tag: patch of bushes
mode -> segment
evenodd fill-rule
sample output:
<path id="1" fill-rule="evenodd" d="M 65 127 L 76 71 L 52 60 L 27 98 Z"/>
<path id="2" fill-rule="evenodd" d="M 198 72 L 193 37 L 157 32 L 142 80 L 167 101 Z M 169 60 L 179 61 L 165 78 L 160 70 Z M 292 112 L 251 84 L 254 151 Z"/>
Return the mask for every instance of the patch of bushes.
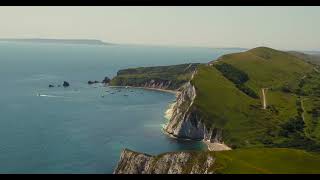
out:
<path id="1" fill-rule="evenodd" d="M 291 118 L 285 123 L 281 125 L 281 129 L 279 133 L 279 135 L 286 138 L 285 140 L 280 143 L 274 145 L 277 147 L 289 147 L 301 149 L 305 149 L 311 151 L 319 151 L 320 149 L 320 144 L 309 138 L 304 134 L 304 130 L 305 126 L 304 122 L 301 117 L 297 116 L 293 118 Z"/>
<path id="2" fill-rule="evenodd" d="M 269 109 L 271 109 L 269 110 L 277 115 L 279 114 L 279 110 L 273 105 L 269 105 L 268 108 Z"/>
<path id="3" fill-rule="evenodd" d="M 218 69 L 223 75 L 225 77 L 231 81 L 236 84 L 242 84 L 249 80 L 249 79 L 248 75 L 244 72 L 240 70 L 229 64 L 225 63 L 223 63 L 215 65 L 216 69 Z"/>
<path id="4" fill-rule="evenodd" d="M 215 65 L 216 69 L 220 71 L 224 77 L 225 77 L 236 85 L 236 87 L 244 93 L 251 97 L 256 99 L 259 98 L 258 94 L 250 88 L 243 84 L 249 80 L 249 76 L 244 72 L 240 70 L 229 64 L 225 63 L 222 63 L 220 64 Z"/>
<path id="5" fill-rule="evenodd" d="M 236 87 L 249 96 L 253 98 L 257 99 L 260 97 L 254 92 L 256 91 L 254 91 L 248 87 L 243 84 L 236 84 Z"/>
<path id="6" fill-rule="evenodd" d="M 303 133 L 303 130 L 305 126 L 303 121 L 301 117 L 299 116 L 295 116 L 297 117 L 291 118 L 285 123 L 281 125 L 281 128 L 280 135 L 285 137 L 289 137 L 298 133 Z"/>
<path id="7" fill-rule="evenodd" d="M 293 92 L 291 88 L 287 85 L 285 85 L 281 88 L 281 92 L 282 91 L 286 93 L 292 93 Z"/>

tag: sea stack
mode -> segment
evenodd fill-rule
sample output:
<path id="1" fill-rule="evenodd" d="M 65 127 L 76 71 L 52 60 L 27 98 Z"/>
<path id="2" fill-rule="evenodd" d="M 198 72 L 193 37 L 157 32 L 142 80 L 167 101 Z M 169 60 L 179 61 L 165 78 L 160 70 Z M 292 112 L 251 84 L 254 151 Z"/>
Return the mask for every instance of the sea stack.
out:
<path id="1" fill-rule="evenodd" d="M 68 82 L 64 81 L 63 83 L 63 87 L 69 87 L 70 85 Z"/>
<path id="2" fill-rule="evenodd" d="M 102 83 L 107 84 L 110 82 L 110 78 L 109 78 L 106 76 L 102 82 Z"/>
<path id="3" fill-rule="evenodd" d="M 99 83 L 101 82 L 94 80 L 96 81 L 90 81 L 92 80 L 88 81 L 88 82 L 89 85 Z"/>

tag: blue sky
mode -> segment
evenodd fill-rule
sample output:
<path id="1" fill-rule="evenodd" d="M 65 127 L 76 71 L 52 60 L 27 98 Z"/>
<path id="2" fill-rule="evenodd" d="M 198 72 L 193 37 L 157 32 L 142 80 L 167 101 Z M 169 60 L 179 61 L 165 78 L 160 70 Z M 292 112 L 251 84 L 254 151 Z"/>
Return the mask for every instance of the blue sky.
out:
<path id="1" fill-rule="evenodd" d="M 237 47 L 252 48 L 258 46 L 267 46 L 279 49 L 314 50 L 320 50 L 320 37 L 318 34 L 320 31 L 320 7 L 216 7 L 203 7 L 199 6 L 177 7 L 169 7 L 165 6 L 157 7 L 148 6 L 140 7 L 91 7 L 57 7 L 0 7 L 0 37 L 7 38 L 72 38 L 99 39 L 108 42 L 132 44 L 142 44 L 163 45 L 186 46 L 223 47 Z"/>

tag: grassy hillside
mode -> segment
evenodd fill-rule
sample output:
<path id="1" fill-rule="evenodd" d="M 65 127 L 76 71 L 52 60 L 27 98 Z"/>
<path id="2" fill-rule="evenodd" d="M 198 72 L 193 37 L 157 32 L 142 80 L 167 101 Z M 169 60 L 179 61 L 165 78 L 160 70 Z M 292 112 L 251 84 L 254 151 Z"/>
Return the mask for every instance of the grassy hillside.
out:
<path id="1" fill-rule="evenodd" d="M 145 86 L 165 84 L 164 88 L 169 89 L 177 89 L 186 82 L 190 80 L 192 72 L 197 68 L 197 73 L 191 83 L 195 86 L 197 93 L 192 109 L 198 111 L 207 127 L 222 129 L 222 136 L 226 144 L 234 148 L 245 147 L 290 147 L 318 151 L 320 151 L 320 101 L 320 68 L 310 63 L 304 58 L 292 53 L 284 52 L 265 47 L 259 47 L 244 52 L 225 55 L 207 65 L 201 64 L 185 64 L 170 66 L 147 67 L 133 68 L 118 71 L 116 78 L 115 76 L 111 81 L 110 85 L 131 86 Z M 262 108 L 263 97 L 261 89 L 265 90 L 266 109 Z"/>
<path id="2" fill-rule="evenodd" d="M 213 62 L 211 66 L 202 65 L 198 67 L 198 71 L 192 82 L 198 92 L 193 106 L 202 114 L 205 124 L 209 127 L 215 127 L 223 130 L 223 138 L 227 144 L 233 147 L 290 147 L 312 150 L 320 150 L 319 145 L 320 140 L 318 135 L 319 131 L 317 119 L 310 120 L 310 118 L 303 119 L 302 115 L 307 115 L 308 112 L 303 113 L 303 107 L 301 107 L 302 91 L 309 90 L 308 94 L 313 98 L 317 90 L 314 86 L 318 87 L 316 82 L 320 83 L 317 78 L 320 78 L 319 73 L 316 73 L 312 65 L 297 57 L 285 52 L 278 51 L 273 49 L 261 47 L 244 52 L 222 56 L 217 62 Z M 266 95 L 267 108 L 262 110 L 262 88 L 268 88 Z M 313 131 L 309 130 L 312 123 Z M 301 86 L 301 80 L 305 81 Z"/>
<path id="3" fill-rule="evenodd" d="M 143 86 L 147 83 L 153 82 L 158 84 L 160 83 L 169 84 L 168 89 L 178 89 L 182 85 L 190 80 L 192 73 L 196 68 L 199 65 L 195 63 L 193 64 L 184 64 L 168 66 L 145 67 L 134 68 L 126 69 L 118 71 L 117 76 L 111 80 L 110 85 L 123 86 Z"/>
<path id="4" fill-rule="evenodd" d="M 258 47 L 245 52 L 233 54 L 226 55 L 221 57 L 217 63 L 226 63 L 231 65 L 247 73 L 250 79 L 247 83 L 249 87 L 251 87 L 254 89 L 265 87 L 271 87 L 276 88 L 285 84 L 291 83 L 297 80 L 302 77 L 306 73 L 312 71 L 312 66 L 308 63 L 297 57 L 285 52 L 275 50 L 270 48 L 262 47 Z"/>
<path id="5" fill-rule="evenodd" d="M 290 149 L 282 148 L 255 148 L 253 149 L 239 149 L 231 151 L 216 152 L 215 155 L 217 158 L 217 162 L 218 166 L 216 169 L 217 173 L 230 174 L 252 174 L 256 173 L 261 174 L 287 174 L 291 173 L 296 174 L 301 174 L 305 173 L 309 174 L 314 173 L 320 173 L 320 155 L 315 153 L 309 153 L 305 151 L 299 150 Z M 213 154 L 215 153 L 209 152 Z"/>

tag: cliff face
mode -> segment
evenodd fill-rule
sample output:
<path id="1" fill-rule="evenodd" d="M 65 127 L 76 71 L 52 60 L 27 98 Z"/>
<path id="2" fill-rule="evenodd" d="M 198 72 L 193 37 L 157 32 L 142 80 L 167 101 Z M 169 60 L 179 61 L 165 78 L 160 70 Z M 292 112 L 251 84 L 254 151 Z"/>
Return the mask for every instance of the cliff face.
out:
<path id="1" fill-rule="evenodd" d="M 173 89 L 175 88 L 171 86 L 172 82 L 169 80 L 160 80 L 152 79 L 141 83 L 142 84 L 130 84 L 130 86 L 139 87 L 152 88 L 163 89 L 167 90 L 165 89 Z"/>
<path id="2" fill-rule="evenodd" d="M 196 90 L 194 86 L 189 82 L 182 87 L 182 91 L 178 96 L 174 105 L 172 115 L 168 124 L 166 125 L 165 130 L 168 133 L 176 137 L 183 138 L 198 140 L 206 140 L 212 142 L 221 142 L 222 140 L 221 133 L 222 135 L 221 129 L 211 128 L 207 128 L 205 124 L 203 123 L 201 114 L 193 104 L 194 100 L 196 97 Z"/>
<path id="3" fill-rule="evenodd" d="M 122 151 L 120 159 L 118 165 L 114 171 L 114 174 L 210 174 L 214 173 L 215 158 L 208 153 L 199 153 L 185 152 L 167 153 L 160 155 L 156 156 L 152 156 L 145 154 L 134 152 L 126 149 Z"/>

